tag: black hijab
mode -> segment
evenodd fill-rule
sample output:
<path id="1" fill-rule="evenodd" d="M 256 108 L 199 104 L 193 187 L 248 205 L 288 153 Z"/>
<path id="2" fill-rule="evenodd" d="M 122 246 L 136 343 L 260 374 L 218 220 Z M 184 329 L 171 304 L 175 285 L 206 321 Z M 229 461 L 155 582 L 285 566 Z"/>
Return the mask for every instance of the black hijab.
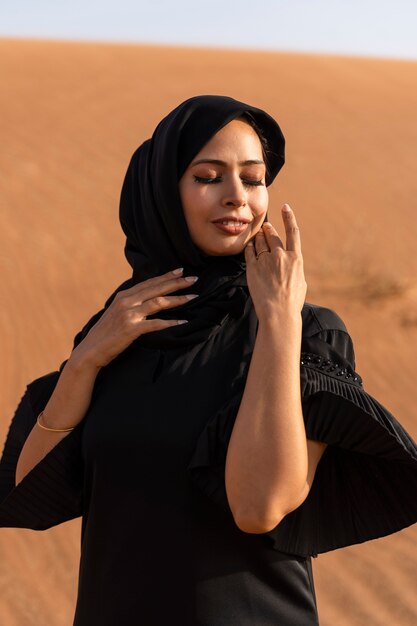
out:
<path id="1" fill-rule="evenodd" d="M 213 95 L 191 97 L 175 108 L 157 126 L 151 138 L 145 141 L 134 153 L 129 164 L 122 188 L 120 206 L 120 221 L 126 237 L 125 255 L 133 270 L 132 278 L 119 286 L 106 303 L 105 308 L 109 306 L 117 292 L 152 277 L 163 274 L 178 267 L 184 267 L 184 276 L 195 275 L 200 277 L 196 284 L 172 294 L 198 293 L 199 297 L 179 307 L 164 310 L 147 317 L 165 319 L 187 319 L 190 323 L 144 334 L 136 340 L 140 345 L 158 348 L 182 346 L 202 341 L 229 316 L 240 316 L 249 296 L 246 280 L 246 266 L 244 252 L 226 256 L 210 256 L 203 254 L 191 239 L 181 205 L 178 182 L 191 161 L 216 132 L 232 120 L 244 114 L 252 119 L 261 130 L 268 144 L 265 154 L 267 170 L 266 185 L 270 185 L 283 165 L 285 140 L 280 128 L 273 118 L 262 110 L 229 97 Z M 97 319 L 96 315 L 77 338 L 77 344 Z"/>

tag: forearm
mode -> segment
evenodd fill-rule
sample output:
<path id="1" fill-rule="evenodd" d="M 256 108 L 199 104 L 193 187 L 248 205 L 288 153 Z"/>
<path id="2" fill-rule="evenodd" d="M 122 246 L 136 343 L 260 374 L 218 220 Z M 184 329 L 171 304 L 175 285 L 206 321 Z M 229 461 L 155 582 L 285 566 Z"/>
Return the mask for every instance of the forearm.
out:
<path id="1" fill-rule="evenodd" d="M 75 426 L 82 420 L 90 404 L 95 380 L 99 369 L 74 355 L 67 362 L 59 378 L 53 393 L 44 409 L 44 413 L 42 417 L 42 423 L 49 428 L 65 429 Z M 28 436 L 21 451 L 16 468 L 16 485 L 47 455 L 49 451 L 71 432 L 54 432 L 43 430 L 36 423 Z"/>
<path id="2" fill-rule="evenodd" d="M 225 476 L 227 496 L 235 519 L 241 528 L 250 532 L 262 532 L 275 526 L 283 516 L 295 508 L 301 503 L 307 477 L 308 467 L 307 443 L 301 404 L 300 379 L 300 362 L 302 322 L 301 315 L 283 313 L 270 321 L 260 320 L 257 335 L 244 392 L 228 448 Z"/>

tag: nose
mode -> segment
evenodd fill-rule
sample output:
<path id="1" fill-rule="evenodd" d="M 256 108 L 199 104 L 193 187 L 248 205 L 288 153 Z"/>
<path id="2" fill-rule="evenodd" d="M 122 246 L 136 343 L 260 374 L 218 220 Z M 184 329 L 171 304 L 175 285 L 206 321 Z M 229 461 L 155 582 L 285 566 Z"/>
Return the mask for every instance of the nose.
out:
<path id="1" fill-rule="evenodd" d="M 223 197 L 222 204 L 229 207 L 232 206 L 236 207 L 245 206 L 247 201 L 247 193 L 242 182 L 239 177 L 233 177 L 229 184 Z"/>

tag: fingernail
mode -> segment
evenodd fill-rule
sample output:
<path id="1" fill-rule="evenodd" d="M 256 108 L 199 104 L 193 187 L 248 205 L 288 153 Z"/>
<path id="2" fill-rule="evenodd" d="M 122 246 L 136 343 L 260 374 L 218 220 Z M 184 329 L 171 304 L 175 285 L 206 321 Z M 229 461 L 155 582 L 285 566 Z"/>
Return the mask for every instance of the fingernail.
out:
<path id="1" fill-rule="evenodd" d="M 253 248 L 253 244 L 254 245 L 252 241 L 250 241 L 246 244 L 249 246 L 252 246 Z"/>
<path id="2" fill-rule="evenodd" d="M 283 211 L 286 212 L 290 212 L 291 210 L 292 209 L 288 206 L 290 205 L 284 204 L 282 208 Z"/>
<path id="3" fill-rule="evenodd" d="M 198 277 L 196 276 L 189 276 L 184 279 L 188 282 L 193 283 L 197 281 L 198 279 Z"/>
<path id="4" fill-rule="evenodd" d="M 188 320 L 178 320 L 178 325 L 183 324 L 188 322 Z"/>
<path id="5" fill-rule="evenodd" d="M 181 274 L 183 272 L 184 268 L 182 267 L 177 269 L 176 269 L 171 272 L 175 275 Z"/>
<path id="6" fill-rule="evenodd" d="M 185 299 L 191 300 L 197 297 L 198 297 L 199 294 L 188 294 L 184 296 L 187 298 Z"/>

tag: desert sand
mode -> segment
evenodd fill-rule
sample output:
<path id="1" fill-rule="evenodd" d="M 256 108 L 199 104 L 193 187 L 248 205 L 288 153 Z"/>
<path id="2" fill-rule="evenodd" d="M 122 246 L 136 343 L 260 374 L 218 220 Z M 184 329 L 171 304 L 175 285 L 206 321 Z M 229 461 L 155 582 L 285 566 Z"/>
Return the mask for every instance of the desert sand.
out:
<path id="1" fill-rule="evenodd" d="M 9 423 L 27 382 L 57 368 L 70 352 L 74 335 L 119 283 L 131 274 L 123 255 L 124 238 L 118 220 L 118 202 L 123 176 L 133 150 L 149 137 L 157 122 L 176 105 L 193 94 L 226 94 L 266 109 L 280 122 L 287 140 L 287 163 L 271 189 L 269 218 L 282 233 L 280 205 L 290 202 L 300 225 L 308 290 L 307 301 L 334 308 L 347 324 L 356 348 L 356 364 L 367 389 L 399 419 L 413 438 L 417 440 L 416 389 L 417 305 L 417 183 L 416 170 L 417 120 L 417 63 L 349 57 L 82 43 L 12 40 L 0 40 L 0 73 L 2 77 L 0 166 L 1 368 L 0 443 L 4 442 Z M 417 524 L 390 536 L 328 553 L 313 560 L 321 626 L 414 626 L 417 622 L 417 528 Z M 0 623 L 9 626 L 67 626 L 72 623 L 78 575 L 80 519 L 43 531 L 0 529 Z"/>

